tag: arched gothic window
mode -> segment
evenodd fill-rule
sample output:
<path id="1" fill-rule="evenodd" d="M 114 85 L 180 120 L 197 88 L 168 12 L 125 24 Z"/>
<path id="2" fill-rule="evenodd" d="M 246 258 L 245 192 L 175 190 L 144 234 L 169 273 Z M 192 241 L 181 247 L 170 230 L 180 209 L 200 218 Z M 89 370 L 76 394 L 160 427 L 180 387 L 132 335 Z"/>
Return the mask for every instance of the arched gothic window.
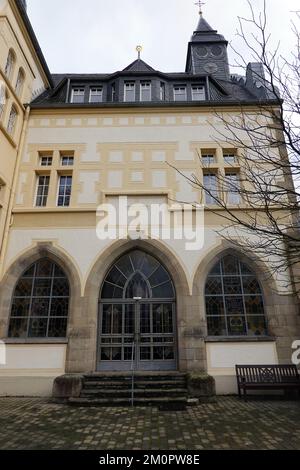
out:
<path id="1" fill-rule="evenodd" d="M 175 293 L 173 284 L 169 274 L 163 266 L 153 257 L 139 250 L 135 250 L 119 259 L 107 275 L 104 282 L 101 295 L 101 299 L 131 299 L 135 298 L 148 299 L 175 299 Z"/>
<path id="2" fill-rule="evenodd" d="M 264 307 L 263 297 L 260 285 L 254 273 L 247 265 L 243 263 L 235 256 L 227 255 L 222 258 L 214 267 L 209 274 L 207 279 L 205 291 L 207 324 L 209 336 L 262 336 L 267 335 L 267 328 Z"/>
<path id="3" fill-rule="evenodd" d="M 17 118 L 18 114 L 16 107 L 13 105 L 12 104 L 11 111 L 9 117 L 7 126 L 7 130 L 10 135 L 13 135 L 16 125 Z"/>
<path id="4" fill-rule="evenodd" d="M 5 74 L 8 79 L 11 79 L 15 65 L 16 61 L 16 57 L 14 51 L 11 49 L 10 49 L 8 54 L 5 69 Z"/>
<path id="5" fill-rule="evenodd" d="M 47 258 L 38 261 L 23 273 L 16 286 L 13 296 L 8 336 L 14 338 L 56 338 L 62 338 L 66 337 L 69 303 L 69 282 L 64 272 L 58 265 Z"/>
<path id="6" fill-rule="evenodd" d="M 22 93 L 23 87 L 25 80 L 25 74 L 22 68 L 20 68 L 18 72 L 17 81 L 16 80 L 15 90 L 16 94 L 20 97 L 21 93 Z"/>

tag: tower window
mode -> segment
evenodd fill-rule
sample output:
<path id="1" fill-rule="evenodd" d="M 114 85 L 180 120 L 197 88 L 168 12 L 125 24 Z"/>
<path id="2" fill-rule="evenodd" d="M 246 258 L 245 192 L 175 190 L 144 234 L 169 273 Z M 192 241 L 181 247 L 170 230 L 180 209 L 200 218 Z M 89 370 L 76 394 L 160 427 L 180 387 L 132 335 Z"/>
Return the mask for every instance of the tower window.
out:
<path id="1" fill-rule="evenodd" d="M 72 103 L 77 104 L 84 103 L 85 93 L 85 89 L 83 88 L 73 88 L 72 90 L 71 101 Z"/>
<path id="2" fill-rule="evenodd" d="M 206 97 L 205 94 L 205 87 L 200 85 L 195 85 L 193 86 L 192 87 L 192 100 L 195 101 L 204 101 Z"/>
<path id="3" fill-rule="evenodd" d="M 180 102 L 188 100 L 187 99 L 187 90 L 185 85 L 181 86 L 175 86 L 174 89 L 174 101 Z"/>
<path id="4" fill-rule="evenodd" d="M 135 83 L 133 82 L 126 82 L 124 86 L 124 101 L 127 102 L 134 102 L 135 100 Z"/>
<path id="5" fill-rule="evenodd" d="M 140 101 L 151 101 L 151 82 L 141 82 L 140 87 Z"/>
<path id="6" fill-rule="evenodd" d="M 103 87 L 98 87 L 96 88 L 91 88 L 90 91 L 90 95 L 89 102 L 92 103 L 99 103 L 103 101 Z"/>

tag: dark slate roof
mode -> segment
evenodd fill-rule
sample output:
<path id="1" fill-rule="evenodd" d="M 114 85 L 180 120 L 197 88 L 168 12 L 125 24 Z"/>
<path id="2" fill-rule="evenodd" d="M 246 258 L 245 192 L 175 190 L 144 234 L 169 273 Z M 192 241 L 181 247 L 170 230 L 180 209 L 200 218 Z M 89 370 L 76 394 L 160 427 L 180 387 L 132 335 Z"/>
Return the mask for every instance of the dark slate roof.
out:
<path id="1" fill-rule="evenodd" d="M 192 42 L 227 42 L 224 37 L 223 35 L 218 34 L 218 31 L 213 29 L 204 18 L 202 14 L 201 13 L 200 18 L 197 27 L 197 29 L 195 30 L 191 39 Z"/>
<path id="2" fill-rule="evenodd" d="M 153 72 L 154 70 L 154 69 L 141 59 L 137 59 L 125 68 L 123 71 L 140 72 Z"/>
<path id="3" fill-rule="evenodd" d="M 199 32 L 209 32 L 213 31 L 216 32 L 213 29 L 204 18 L 202 14 L 201 13 L 200 17 L 196 31 Z"/>
<path id="4" fill-rule="evenodd" d="M 42 66 L 50 86 L 53 87 L 52 77 L 49 69 L 43 54 L 36 36 L 30 21 L 27 14 L 26 7 L 26 2 L 19 0 L 15 0 L 16 5 L 21 16 L 24 24 L 32 43 L 36 53 Z"/>

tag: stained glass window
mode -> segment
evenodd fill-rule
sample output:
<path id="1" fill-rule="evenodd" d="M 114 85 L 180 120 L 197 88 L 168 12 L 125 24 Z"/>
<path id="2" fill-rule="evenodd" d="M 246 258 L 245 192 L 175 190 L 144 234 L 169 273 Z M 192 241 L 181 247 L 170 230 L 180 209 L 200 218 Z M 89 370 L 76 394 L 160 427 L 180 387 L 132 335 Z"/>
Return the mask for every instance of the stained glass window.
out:
<path id="1" fill-rule="evenodd" d="M 208 330 L 208 336 L 262 336 L 267 335 L 267 328 L 262 291 L 255 275 L 250 268 L 243 263 L 235 256 L 227 255 L 213 267 L 207 279 L 205 292 L 206 302 L 206 310 Z"/>
<path id="2" fill-rule="evenodd" d="M 9 337 L 18 338 L 57 338 L 62 338 L 66 336 L 69 305 L 69 283 L 67 278 L 62 269 L 49 259 L 45 258 L 38 261 L 23 273 L 16 286 L 12 302 L 10 323 L 9 328 Z"/>

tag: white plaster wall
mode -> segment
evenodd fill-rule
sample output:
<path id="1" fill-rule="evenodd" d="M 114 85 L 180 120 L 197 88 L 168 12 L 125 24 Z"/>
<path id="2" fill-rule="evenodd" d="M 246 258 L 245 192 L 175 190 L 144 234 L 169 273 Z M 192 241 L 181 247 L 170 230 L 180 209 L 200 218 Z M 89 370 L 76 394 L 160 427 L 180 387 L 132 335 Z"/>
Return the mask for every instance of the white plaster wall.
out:
<path id="1" fill-rule="evenodd" d="M 66 345 L 59 344 L 55 345 L 6 344 L 6 363 L 0 366 L 0 396 L 51 396 L 52 392 L 53 381 L 56 377 L 65 373 Z"/>
<path id="2" fill-rule="evenodd" d="M 275 342 L 255 342 L 251 343 L 235 342 L 217 342 L 213 343 L 207 343 L 206 346 L 208 370 L 208 374 L 212 375 L 216 379 L 217 394 L 233 394 L 237 393 L 235 366 L 239 364 L 249 365 L 254 364 L 258 365 L 271 364 L 278 364 L 278 358 Z"/>

